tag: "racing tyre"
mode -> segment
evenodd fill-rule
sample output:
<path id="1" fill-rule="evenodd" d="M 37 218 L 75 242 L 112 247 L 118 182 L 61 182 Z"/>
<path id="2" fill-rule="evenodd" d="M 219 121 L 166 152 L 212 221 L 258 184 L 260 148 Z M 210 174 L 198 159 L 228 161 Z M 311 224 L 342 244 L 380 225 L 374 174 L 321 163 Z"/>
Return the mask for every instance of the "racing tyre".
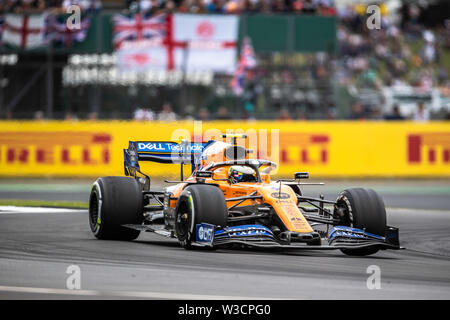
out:
<path id="1" fill-rule="evenodd" d="M 135 240 L 141 232 L 121 226 L 125 224 L 141 224 L 143 220 L 143 204 L 142 187 L 135 179 L 126 177 L 104 177 L 96 180 L 91 191 L 89 205 L 89 221 L 91 230 L 98 239 L 121 240 Z"/>
<path id="2" fill-rule="evenodd" d="M 196 224 L 203 223 L 213 224 L 212 225 L 225 227 L 228 222 L 228 212 L 225 199 L 223 193 L 218 187 L 204 184 L 196 184 L 188 186 L 184 189 L 179 198 L 176 210 L 175 223 L 175 234 L 180 244 L 186 249 L 192 249 L 192 242 L 196 241 L 195 228 Z"/>
<path id="3" fill-rule="evenodd" d="M 341 220 L 338 225 L 348 226 L 356 228 L 363 229 L 367 232 L 382 236 L 385 236 L 386 220 L 386 212 L 384 203 L 380 195 L 371 189 L 357 188 L 345 189 L 340 193 L 336 201 L 338 206 L 342 208 L 343 216 L 339 217 Z M 340 249 L 345 254 L 353 256 L 363 256 L 376 253 L 379 249 L 377 248 L 362 248 L 358 249 Z"/>

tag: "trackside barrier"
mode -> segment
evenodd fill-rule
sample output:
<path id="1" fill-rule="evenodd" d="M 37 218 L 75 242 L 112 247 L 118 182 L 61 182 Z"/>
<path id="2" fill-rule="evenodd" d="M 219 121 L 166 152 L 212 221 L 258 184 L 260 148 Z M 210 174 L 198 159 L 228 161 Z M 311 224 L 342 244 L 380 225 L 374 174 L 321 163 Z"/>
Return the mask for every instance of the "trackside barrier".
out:
<path id="1" fill-rule="evenodd" d="M 88 121 L 71 122 L 61 121 L 27 122 L 0 121 L 0 176 L 28 176 L 93 177 L 109 175 L 123 175 L 123 148 L 127 148 L 129 140 L 177 140 L 181 138 L 204 139 L 218 137 L 218 133 L 230 131 L 247 133 L 250 137 L 251 149 L 258 149 L 252 156 L 266 158 L 279 162 L 278 176 L 291 176 L 294 171 L 309 171 L 311 177 L 450 177 L 450 123 L 442 122 L 423 123 L 403 122 L 394 123 L 380 122 L 309 122 L 295 121 L 213 122 L 201 123 L 189 121 L 178 122 Z M 168 176 L 168 172 L 176 175 L 179 171 L 174 165 L 146 164 L 140 167 L 153 176 Z"/>

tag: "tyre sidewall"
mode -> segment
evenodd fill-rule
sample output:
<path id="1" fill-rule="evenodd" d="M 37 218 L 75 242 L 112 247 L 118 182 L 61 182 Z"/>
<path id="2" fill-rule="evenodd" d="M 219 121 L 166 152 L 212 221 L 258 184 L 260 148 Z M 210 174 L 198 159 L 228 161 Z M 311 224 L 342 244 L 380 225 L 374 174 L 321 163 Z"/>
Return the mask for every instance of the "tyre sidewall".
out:
<path id="1" fill-rule="evenodd" d="M 175 233 L 180 244 L 184 247 L 190 246 L 191 242 L 196 240 L 193 237 L 194 230 L 195 214 L 196 203 L 195 203 L 191 191 L 184 189 L 180 195 L 178 203 L 177 202 L 175 221 Z M 178 225 L 176 221 L 179 219 L 178 215 L 182 214 L 181 209 L 184 205 L 187 209 L 188 219 L 188 230 L 183 230 L 183 232 L 178 229 Z"/>
<path id="2" fill-rule="evenodd" d="M 177 206 L 175 219 L 178 219 L 178 214 L 180 214 L 180 206 L 185 205 L 189 208 L 189 230 L 184 235 L 179 237 L 180 233 L 176 229 L 175 231 L 178 239 L 183 246 L 188 245 L 196 240 L 195 227 L 197 224 L 204 223 L 208 223 L 217 226 L 225 227 L 227 223 L 228 212 L 225 199 L 223 193 L 218 187 L 204 184 L 206 185 L 190 185 L 184 189 L 179 198 Z"/>
<path id="3" fill-rule="evenodd" d="M 143 199 L 140 186 L 138 182 L 132 178 L 120 177 L 106 177 L 97 179 L 92 188 L 91 195 L 94 194 L 98 197 L 98 216 L 97 223 L 94 225 L 90 217 L 91 230 L 97 238 L 104 239 L 131 240 L 135 238 L 139 235 L 139 231 L 126 228 L 121 225 L 126 224 L 141 224 L 143 220 Z"/>
<path id="4" fill-rule="evenodd" d="M 343 202 L 347 205 L 348 213 L 344 225 L 364 230 L 364 231 L 385 237 L 386 219 L 386 214 L 384 202 L 380 196 L 372 189 L 354 188 L 342 191 L 335 202 Z M 352 256 L 364 256 L 373 254 L 379 251 L 379 248 L 369 248 L 349 249 L 340 249 L 344 254 Z"/>
<path id="5" fill-rule="evenodd" d="M 90 216 L 90 226 L 91 230 L 96 237 L 100 236 L 102 232 L 104 224 L 104 220 L 102 224 L 102 220 L 102 188 L 100 183 L 100 179 L 99 179 L 93 184 L 90 197 L 90 204 L 93 200 L 94 202 L 93 196 L 95 195 L 98 208 L 98 213 L 97 219 L 96 221 L 92 221 L 91 214 L 91 212 L 89 212 Z"/>
<path id="6" fill-rule="evenodd" d="M 354 188 L 345 190 L 338 195 L 337 202 L 343 201 L 347 205 L 348 211 L 348 217 L 350 221 L 350 226 L 355 228 L 362 229 L 370 233 L 382 236 L 385 236 L 386 218 L 386 213 L 384 204 L 380 196 L 372 189 Z"/>

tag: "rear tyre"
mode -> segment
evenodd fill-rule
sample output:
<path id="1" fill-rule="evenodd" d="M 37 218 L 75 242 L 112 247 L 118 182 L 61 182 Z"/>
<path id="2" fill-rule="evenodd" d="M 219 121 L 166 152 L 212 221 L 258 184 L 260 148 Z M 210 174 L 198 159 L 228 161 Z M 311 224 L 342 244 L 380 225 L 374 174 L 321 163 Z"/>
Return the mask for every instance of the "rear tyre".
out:
<path id="1" fill-rule="evenodd" d="M 121 226 L 125 224 L 141 224 L 143 220 L 143 204 L 142 187 L 135 179 L 126 177 L 104 177 L 96 180 L 91 191 L 89 205 L 89 219 L 90 227 L 93 233 L 98 239 L 118 240 L 135 240 L 141 232 Z"/>
<path id="2" fill-rule="evenodd" d="M 175 221 L 175 234 L 180 244 L 186 249 L 192 249 L 192 242 L 196 241 L 195 228 L 196 224 L 203 223 L 208 223 L 217 226 L 226 227 L 228 222 L 228 212 L 225 199 L 223 193 L 218 187 L 205 184 L 196 184 L 188 186 L 184 189 L 179 198 L 176 210 Z"/>
<path id="3" fill-rule="evenodd" d="M 342 219 L 338 225 L 348 226 L 365 230 L 367 232 L 382 236 L 385 236 L 386 222 L 386 212 L 384 203 L 380 195 L 371 189 L 356 188 L 353 188 L 342 191 L 339 195 L 336 201 L 337 203 L 337 207 L 341 208 L 342 216 L 336 216 L 334 217 Z M 362 248 L 358 249 L 341 249 L 342 253 L 352 256 L 363 256 L 373 254 L 380 250 L 377 248 Z"/>

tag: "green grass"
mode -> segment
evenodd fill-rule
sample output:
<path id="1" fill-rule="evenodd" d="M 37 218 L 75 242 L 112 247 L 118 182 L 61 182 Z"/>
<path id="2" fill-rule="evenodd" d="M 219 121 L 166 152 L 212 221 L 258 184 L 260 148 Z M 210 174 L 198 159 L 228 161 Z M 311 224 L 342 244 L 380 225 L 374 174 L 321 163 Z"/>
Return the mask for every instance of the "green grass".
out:
<path id="1" fill-rule="evenodd" d="M 0 199 L 0 205 L 7 206 L 12 206 L 35 207 L 41 207 L 60 208 L 83 209 L 88 209 L 88 202 L 79 202 L 57 201 L 31 200 L 11 199 Z"/>

